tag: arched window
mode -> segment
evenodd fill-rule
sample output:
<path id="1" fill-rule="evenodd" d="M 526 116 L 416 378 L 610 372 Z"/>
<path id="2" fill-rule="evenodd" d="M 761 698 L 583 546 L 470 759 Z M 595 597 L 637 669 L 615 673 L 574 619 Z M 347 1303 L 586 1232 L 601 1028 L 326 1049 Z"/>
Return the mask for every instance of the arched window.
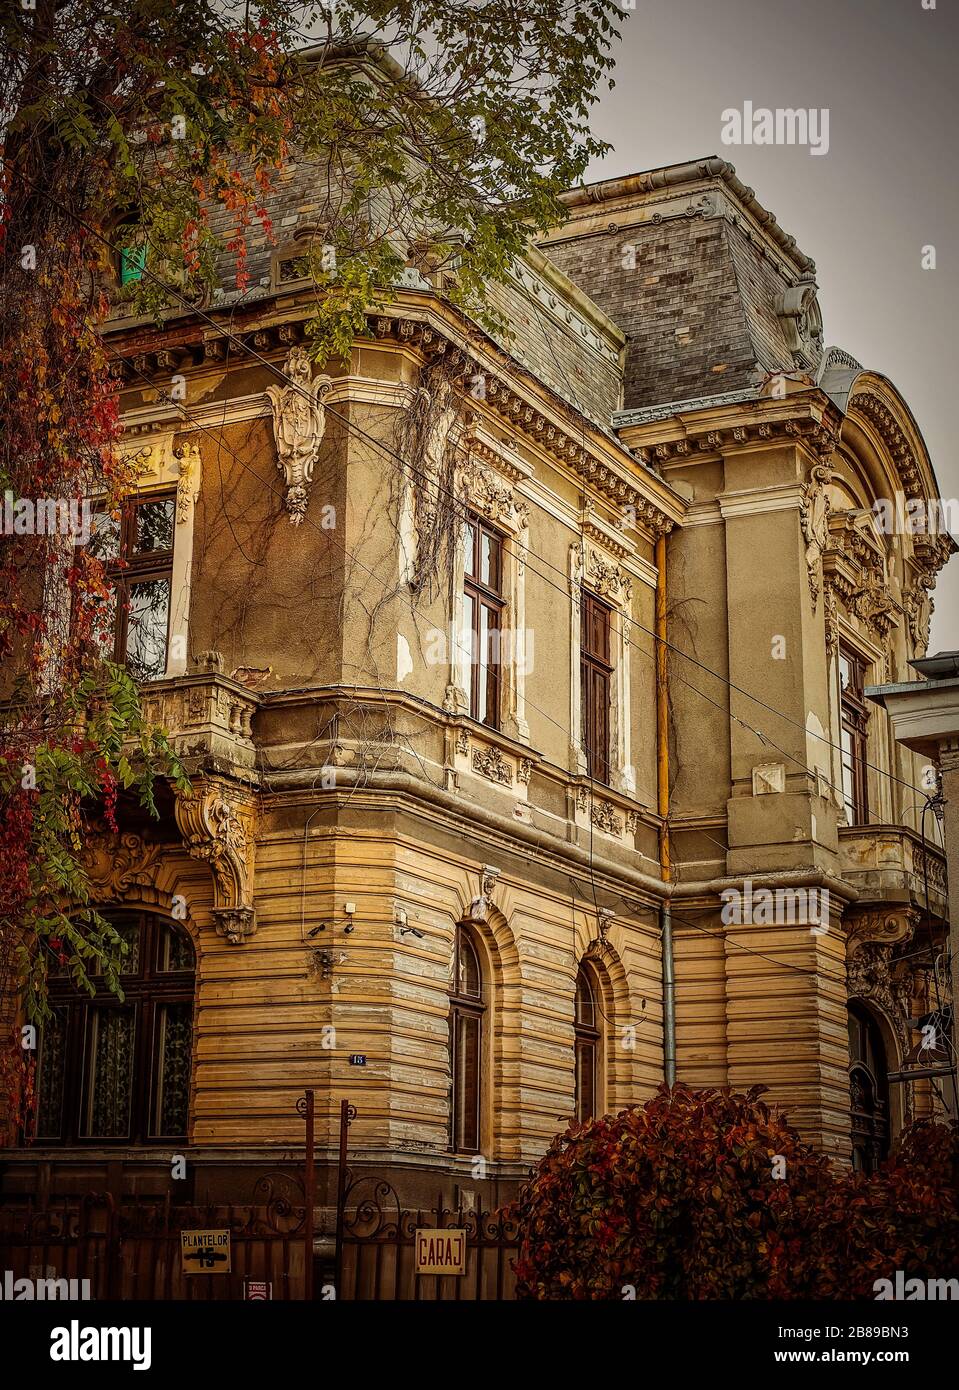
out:
<path id="1" fill-rule="evenodd" d="M 597 1001 L 597 989 L 585 967 L 581 965 L 577 974 L 575 996 L 575 1119 L 582 1123 L 594 1117 L 600 1107 L 598 1091 L 599 1083 L 600 1017 Z"/>
<path id="2" fill-rule="evenodd" d="M 454 1152 L 476 1153 L 480 1147 L 482 1085 L 483 1017 L 485 1010 L 482 972 L 479 955 L 468 928 L 459 925 L 456 930 L 453 981 L 450 998 L 450 1038 L 452 1083 L 451 1106 L 451 1147 Z"/>
<path id="3" fill-rule="evenodd" d="M 96 978 L 94 996 L 76 989 L 66 971 L 50 978 L 49 998 L 54 1018 L 42 1027 L 38 1070 L 37 1141 L 62 1144 L 105 1143 L 142 1144 L 187 1136 L 195 983 L 195 956 L 190 938 L 181 926 L 151 913 L 112 913 L 109 918 L 129 946 L 121 972 L 122 1002 Z"/>
<path id="4" fill-rule="evenodd" d="M 864 1006 L 852 1002 L 848 1008 L 852 1156 L 854 1169 L 872 1173 L 889 1154 L 889 1112 L 886 1056 L 878 1024 Z"/>

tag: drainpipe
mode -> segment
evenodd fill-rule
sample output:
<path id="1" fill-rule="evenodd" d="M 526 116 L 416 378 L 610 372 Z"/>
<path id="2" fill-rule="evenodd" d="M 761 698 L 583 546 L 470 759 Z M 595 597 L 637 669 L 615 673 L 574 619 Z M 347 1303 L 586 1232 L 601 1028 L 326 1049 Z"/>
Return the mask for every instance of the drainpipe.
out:
<path id="1" fill-rule="evenodd" d="M 668 822 L 669 804 L 667 637 L 666 612 L 666 538 L 661 534 L 656 541 L 655 556 L 657 571 L 655 622 L 656 642 L 657 782 L 657 809 L 661 820 L 659 832 L 659 848 L 661 875 L 666 884 L 672 879 Z M 675 985 L 670 899 L 664 896 L 660 909 L 662 967 L 664 1078 L 667 1085 L 674 1086 L 676 1078 Z"/>

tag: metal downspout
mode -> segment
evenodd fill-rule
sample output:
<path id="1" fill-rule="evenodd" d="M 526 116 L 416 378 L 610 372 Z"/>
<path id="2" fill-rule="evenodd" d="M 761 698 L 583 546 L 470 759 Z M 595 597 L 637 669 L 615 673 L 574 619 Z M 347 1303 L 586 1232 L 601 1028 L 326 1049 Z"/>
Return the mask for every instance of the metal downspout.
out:
<path id="1" fill-rule="evenodd" d="M 667 630 L 666 619 L 666 537 L 662 535 L 657 538 L 655 555 L 657 572 L 655 625 L 656 639 L 657 785 L 657 809 L 660 817 L 659 844 L 661 874 L 664 882 L 671 882 L 671 866 L 668 822 L 669 806 Z M 670 899 L 664 896 L 660 909 L 662 967 L 664 1078 L 667 1085 L 674 1086 L 676 1077 L 675 984 Z"/>

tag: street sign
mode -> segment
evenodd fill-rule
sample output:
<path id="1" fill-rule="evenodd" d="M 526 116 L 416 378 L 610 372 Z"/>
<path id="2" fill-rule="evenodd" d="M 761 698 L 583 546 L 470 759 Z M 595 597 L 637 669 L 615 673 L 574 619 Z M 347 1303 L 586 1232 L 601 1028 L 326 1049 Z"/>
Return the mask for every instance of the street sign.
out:
<path id="1" fill-rule="evenodd" d="M 272 1300 L 272 1282 L 249 1280 L 245 1280 L 245 1298 L 249 1301 L 267 1301 Z"/>
<path id="2" fill-rule="evenodd" d="M 184 1274 L 225 1274 L 231 1272 L 231 1247 L 229 1230 L 183 1230 L 181 1234 L 181 1263 Z"/>
<path id="3" fill-rule="evenodd" d="M 415 1244 L 415 1274 L 420 1275 L 464 1275 L 466 1255 L 466 1230 L 462 1228 L 436 1229 L 423 1228 L 416 1231 Z"/>

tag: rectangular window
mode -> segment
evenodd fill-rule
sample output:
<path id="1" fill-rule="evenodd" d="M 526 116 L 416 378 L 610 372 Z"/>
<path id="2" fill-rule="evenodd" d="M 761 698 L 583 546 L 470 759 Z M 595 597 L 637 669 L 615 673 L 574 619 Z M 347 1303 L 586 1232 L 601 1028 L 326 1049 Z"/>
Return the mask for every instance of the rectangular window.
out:
<path id="1" fill-rule="evenodd" d="M 866 756 L 867 742 L 868 708 L 865 701 L 866 665 L 859 656 L 845 648 L 840 648 L 839 669 L 841 712 L 841 756 L 843 797 L 848 825 L 866 824 L 868 814 Z"/>
<path id="2" fill-rule="evenodd" d="M 501 674 L 500 653 L 502 618 L 505 602 L 503 595 L 503 537 L 476 517 L 469 517 L 466 526 L 466 554 L 464 600 L 464 627 L 470 655 L 470 716 L 494 729 L 499 727 Z"/>
<path id="3" fill-rule="evenodd" d="M 166 671 L 169 619 L 171 602 L 175 512 L 175 494 L 127 499 L 118 518 L 101 511 L 94 516 L 90 552 L 105 563 L 109 594 L 98 622 L 105 654 L 127 665 L 133 678 L 140 682 L 162 679 Z"/>
<path id="4" fill-rule="evenodd" d="M 581 694 L 582 742 L 586 753 L 589 776 L 603 783 L 609 783 L 610 688 L 612 669 L 610 658 L 611 609 L 590 593 L 583 591 L 581 597 Z"/>

